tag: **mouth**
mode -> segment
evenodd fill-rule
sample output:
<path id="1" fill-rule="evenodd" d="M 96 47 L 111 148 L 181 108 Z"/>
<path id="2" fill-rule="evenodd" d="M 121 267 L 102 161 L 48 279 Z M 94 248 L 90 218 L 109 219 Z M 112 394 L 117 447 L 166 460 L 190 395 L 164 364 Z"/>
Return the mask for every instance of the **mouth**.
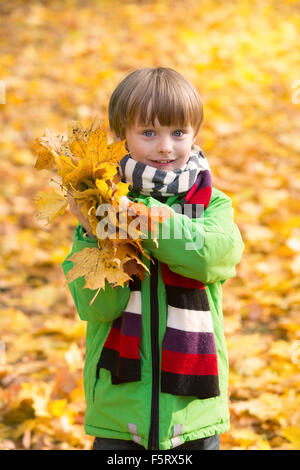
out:
<path id="1" fill-rule="evenodd" d="M 151 160 L 152 164 L 156 165 L 160 167 L 166 166 L 175 161 L 173 160 L 165 160 L 161 159 L 163 160 Z"/>

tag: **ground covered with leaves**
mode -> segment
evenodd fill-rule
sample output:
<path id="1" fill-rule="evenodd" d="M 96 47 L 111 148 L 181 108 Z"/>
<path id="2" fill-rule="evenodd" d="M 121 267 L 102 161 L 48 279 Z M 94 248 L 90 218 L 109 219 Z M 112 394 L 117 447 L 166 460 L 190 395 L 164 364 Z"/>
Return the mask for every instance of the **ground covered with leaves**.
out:
<path id="1" fill-rule="evenodd" d="M 82 376 L 85 346 L 85 323 L 80 321 L 66 287 L 61 265 L 70 250 L 76 221 L 68 212 L 46 227 L 36 219 L 33 199 L 39 191 L 49 187 L 50 171 L 37 172 L 34 168 L 36 158 L 31 148 L 34 139 L 42 135 L 46 127 L 62 133 L 71 119 L 90 120 L 96 115 L 101 115 L 108 131 L 107 110 L 109 97 L 118 82 L 133 69 L 146 66 L 168 66 L 176 69 L 193 82 L 199 91 L 204 103 L 204 122 L 197 140 L 212 167 L 213 185 L 232 197 L 235 216 L 245 243 L 243 259 L 237 269 L 237 277 L 226 281 L 223 288 L 224 318 L 230 364 L 230 390 L 231 430 L 221 437 L 221 449 L 300 449 L 300 344 L 299 321 L 300 291 L 300 168 L 299 121 L 300 99 L 297 88 L 300 72 L 298 44 L 300 21 L 300 9 L 297 1 L 230 1 L 224 2 L 185 0 L 75 2 L 65 1 L 0 2 L 1 30 L 0 78 L 6 89 L 6 103 L 0 105 L 1 134 L 0 139 L 0 248 L 1 254 L 0 293 L 0 449 L 91 449 L 92 437 L 85 435 L 83 427 L 85 407 Z"/>

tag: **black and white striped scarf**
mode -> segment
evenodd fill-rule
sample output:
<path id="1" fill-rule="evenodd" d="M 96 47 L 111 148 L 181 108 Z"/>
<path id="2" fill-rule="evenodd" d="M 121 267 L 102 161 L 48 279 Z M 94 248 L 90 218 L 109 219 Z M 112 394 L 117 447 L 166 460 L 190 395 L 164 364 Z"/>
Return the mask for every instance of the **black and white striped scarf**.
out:
<path id="1" fill-rule="evenodd" d="M 198 146 L 194 145 L 191 150 L 189 159 L 183 167 L 172 171 L 167 171 L 159 169 L 135 160 L 131 157 L 129 153 L 122 158 L 119 163 L 119 174 L 122 178 L 122 181 L 130 184 L 129 189 L 138 194 L 148 195 L 153 197 L 170 196 L 176 194 L 181 194 L 185 193 L 192 187 L 196 180 L 199 173 L 206 170 L 211 171 L 207 160 Z"/>

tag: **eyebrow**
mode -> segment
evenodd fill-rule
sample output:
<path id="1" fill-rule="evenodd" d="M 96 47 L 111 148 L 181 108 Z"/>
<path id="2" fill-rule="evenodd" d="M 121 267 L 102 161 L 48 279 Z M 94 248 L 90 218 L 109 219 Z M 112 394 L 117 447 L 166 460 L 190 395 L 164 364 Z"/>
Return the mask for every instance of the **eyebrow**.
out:
<path id="1" fill-rule="evenodd" d="M 154 129 L 157 127 L 153 126 L 150 122 L 150 124 L 146 124 L 141 126 L 136 126 L 138 130 L 139 129 Z M 172 128 L 176 130 L 178 129 L 183 130 L 188 130 L 188 127 L 184 126 L 177 125 L 179 126 L 173 125 L 175 126 L 161 126 L 164 127 L 168 127 Z"/>

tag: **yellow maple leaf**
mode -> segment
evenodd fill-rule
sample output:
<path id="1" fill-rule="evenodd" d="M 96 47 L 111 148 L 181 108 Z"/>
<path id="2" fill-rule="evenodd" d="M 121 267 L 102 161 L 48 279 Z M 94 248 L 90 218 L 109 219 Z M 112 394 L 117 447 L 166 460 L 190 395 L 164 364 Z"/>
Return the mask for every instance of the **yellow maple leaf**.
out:
<path id="1" fill-rule="evenodd" d="M 100 193 L 104 200 L 107 200 L 111 198 L 112 194 L 112 189 L 105 180 L 101 179 L 96 179 L 96 183 L 95 181 L 96 186 L 99 190 Z"/>
<path id="2" fill-rule="evenodd" d="M 39 170 L 44 169 L 53 169 L 57 163 L 56 157 L 58 157 L 64 144 L 62 136 L 54 135 L 52 133 L 49 129 L 45 129 L 44 136 L 36 139 L 31 146 L 32 151 L 37 154 L 38 157 L 34 167 Z"/>
<path id="3" fill-rule="evenodd" d="M 119 263 L 115 260 L 113 260 L 112 251 L 108 245 L 104 244 L 101 249 L 97 248 L 86 248 L 74 254 L 69 259 L 76 264 L 70 270 L 67 275 L 68 283 L 79 277 L 83 276 L 86 282 L 85 283 L 84 288 L 97 289 L 105 288 L 105 279 L 114 286 L 122 285 L 131 278 L 126 272 L 121 272 Z"/>
<path id="4" fill-rule="evenodd" d="M 55 166 L 55 161 L 52 152 L 46 148 L 41 144 L 39 139 L 37 139 L 31 147 L 34 152 L 38 155 L 38 157 L 34 166 L 34 168 L 38 169 L 39 170 L 46 169 L 50 170 L 54 168 Z"/>
<path id="5" fill-rule="evenodd" d="M 107 148 L 107 161 L 113 164 L 116 164 L 120 159 L 120 155 L 124 156 L 127 152 L 125 145 L 126 140 L 124 139 L 123 141 L 111 143 Z"/>
<path id="6" fill-rule="evenodd" d="M 83 159 L 92 154 L 94 154 L 95 158 L 94 164 L 97 165 L 101 161 L 106 161 L 106 152 L 103 153 L 103 149 L 105 149 L 107 145 L 107 138 L 106 134 L 102 128 L 99 118 L 96 115 L 89 128 L 85 129 L 79 121 L 73 121 L 69 127 L 68 125 L 68 139 L 67 144 L 70 150 L 75 157 L 76 158 Z"/>
<path id="7" fill-rule="evenodd" d="M 111 179 L 117 172 L 117 167 L 109 163 L 99 162 L 100 154 L 103 160 L 107 153 L 107 142 L 102 142 L 102 148 L 97 147 L 97 155 L 93 152 L 89 151 L 85 148 L 83 151 L 85 153 L 85 157 L 78 161 L 78 166 L 73 169 L 73 171 L 66 175 L 62 182 L 66 186 L 71 185 L 75 188 L 80 188 L 79 185 L 83 182 L 87 184 L 90 182 L 93 182 L 100 177 L 104 180 Z M 124 155 L 124 150 L 123 153 L 119 153 L 118 160 Z"/>
<path id="8" fill-rule="evenodd" d="M 76 168 L 76 166 L 73 161 L 69 156 L 62 154 L 59 156 L 54 155 L 54 157 L 58 174 L 61 176 L 62 180 L 62 184 L 65 185 L 65 182 L 69 176 L 69 175 L 73 173 Z"/>
<path id="9" fill-rule="evenodd" d="M 111 163 L 106 162 L 104 163 L 100 163 L 94 170 L 94 177 L 95 179 L 100 178 L 102 178 L 106 180 L 109 179 L 113 179 L 114 176 L 117 175 L 117 167 L 115 164 L 111 164 Z"/>
<path id="10" fill-rule="evenodd" d="M 68 204 L 68 203 L 65 197 L 57 193 L 53 190 L 46 192 L 38 192 L 37 194 L 38 198 L 33 198 L 38 208 L 37 220 L 47 219 L 49 224 L 58 216 L 64 213 Z"/>
<path id="11" fill-rule="evenodd" d="M 69 139 L 67 143 L 73 155 L 80 159 L 78 163 L 78 180 L 83 179 L 91 179 L 93 180 L 97 177 L 101 177 L 112 178 L 117 172 L 116 164 L 126 153 L 125 140 L 117 143 L 107 144 L 107 136 L 105 132 L 101 127 L 96 126 L 96 119 L 89 129 L 84 129 L 79 121 L 75 121 L 69 129 Z M 74 179 L 76 175 L 76 171 L 70 178 L 73 186 L 76 186 Z"/>
<path id="12" fill-rule="evenodd" d="M 128 190 L 129 184 L 122 182 L 118 182 L 115 186 L 114 190 L 113 197 L 116 203 L 119 204 L 120 200 L 120 198 L 127 195 L 129 190 L 129 188 Z"/>
<path id="13" fill-rule="evenodd" d="M 67 274 L 67 281 L 70 282 L 81 276 L 85 278 L 85 283 L 84 288 L 95 290 L 105 289 L 105 284 L 106 280 L 112 287 L 122 286 L 130 280 L 132 273 L 144 278 L 145 269 L 149 274 L 149 268 L 138 258 L 136 249 L 128 242 L 121 245 L 114 246 L 114 243 L 103 243 L 100 249 L 96 247 L 90 248 L 85 248 L 79 252 L 73 254 L 69 259 L 74 265 Z M 124 266 L 130 261 L 134 263 L 129 275 Z M 95 296 L 91 302 L 95 299 Z"/>

